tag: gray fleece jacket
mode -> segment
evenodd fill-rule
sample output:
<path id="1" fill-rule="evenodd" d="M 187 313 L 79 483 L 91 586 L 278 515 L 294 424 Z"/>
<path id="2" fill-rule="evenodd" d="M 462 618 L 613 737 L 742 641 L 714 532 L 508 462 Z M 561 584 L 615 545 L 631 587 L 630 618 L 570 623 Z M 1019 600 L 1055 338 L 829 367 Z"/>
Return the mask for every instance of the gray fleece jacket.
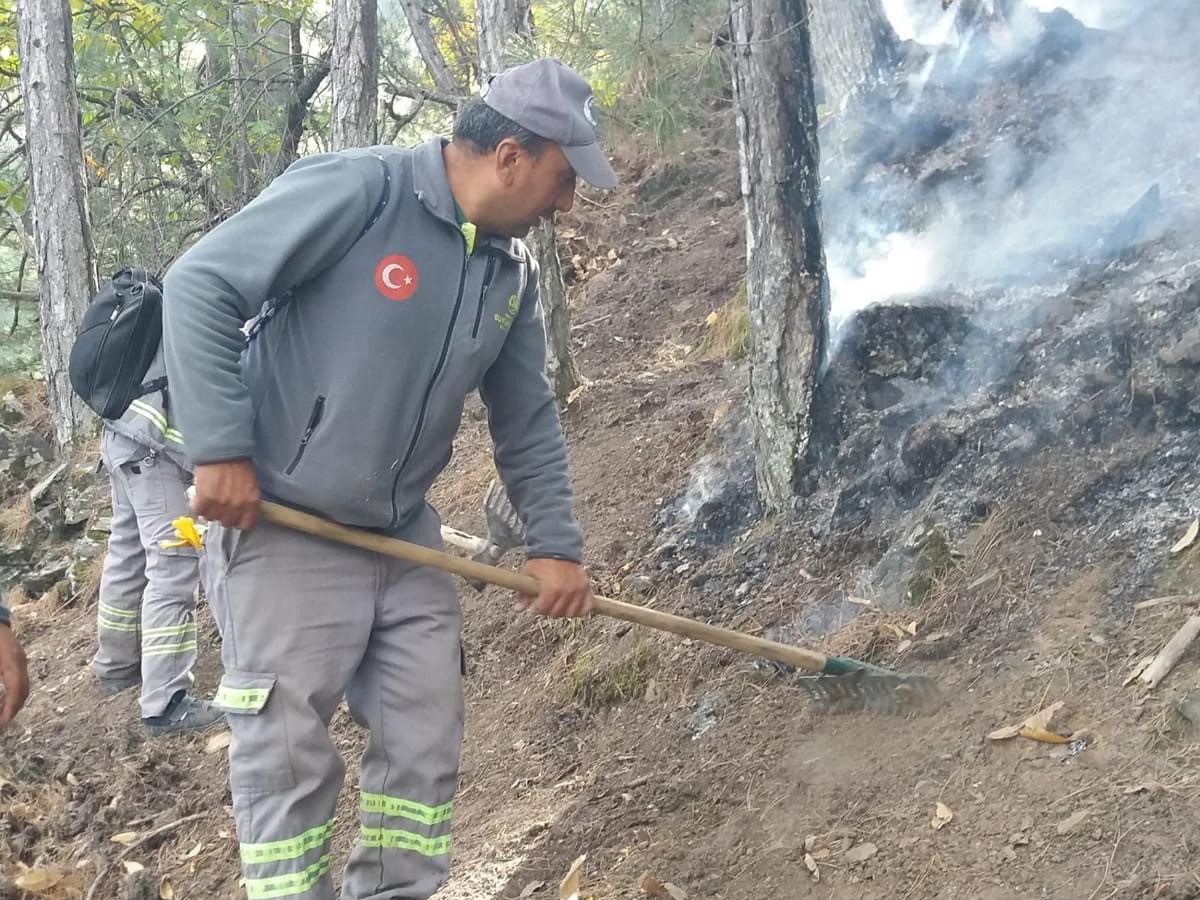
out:
<path id="1" fill-rule="evenodd" d="M 580 560 L 583 550 L 554 396 L 544 374 L 545 342 L 535 263 L 522 241 L 476 235 L 470 223 L 460 225 L 445 173 L 440 138 L 411 149 L 381 147 L 317 155 L 297 161 L 256 199 L 201 239 L 171 267 L 164 282 L 164 340 L 173 409 L 193 464 L 252 458 L 264 496 L 355 526 L 399 534 L 423 509 L 427 491 L 449 461 L 467 394 L 478 389 L 487 408 L 497 469 L 527 530 L 530 556 Z M 262 312 L 247 341 L 239 327 Z"/>

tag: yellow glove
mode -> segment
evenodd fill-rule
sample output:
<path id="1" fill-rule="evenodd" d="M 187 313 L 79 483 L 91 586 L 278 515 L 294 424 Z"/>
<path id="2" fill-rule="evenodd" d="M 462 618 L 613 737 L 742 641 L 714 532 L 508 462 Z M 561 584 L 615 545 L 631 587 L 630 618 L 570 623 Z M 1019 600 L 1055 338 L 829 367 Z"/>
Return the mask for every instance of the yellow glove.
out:
<path id="1" fill-rule="evenodd" d="M 160 542 L 160 546 L 164 549 L 169 549 L 190 546 L 198 551 L 203 548 L 203 537 L 207 526 L 198 526 L 189 515 L 172 520 L 172 524 L 178 539 Z"/>

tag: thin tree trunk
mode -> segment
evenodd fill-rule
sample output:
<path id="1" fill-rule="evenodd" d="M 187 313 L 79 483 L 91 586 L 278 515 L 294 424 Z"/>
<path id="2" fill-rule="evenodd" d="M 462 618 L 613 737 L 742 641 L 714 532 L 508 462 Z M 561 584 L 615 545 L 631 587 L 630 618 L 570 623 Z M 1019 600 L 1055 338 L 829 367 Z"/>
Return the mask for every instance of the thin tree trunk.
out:
<path id="1" fill-rule="evenodd" d="M 438 45 L 427 14 L 424 9 L 421 0 L 400 0 L 400 5 L 404 12 L 420 55 L 438 91 L 449 95 L 461 95 L 463 91 L 451 72 Z"/>
<path id="2" fill-rule="evenodd" d="M 377 141 L 378 53 L 377 0 L 333 0 L 333 36 L 331 84 L 332 92 L 332 149 L 374 145 Z"/>
<path id="3" fill-rule="evenodd" d="M 539 293 L 542 305 L 546 335 L 547 377 L 557 397 L 564 401 L 583 381 L 571 350 L 571 325 L 560 264 L 558 259 L 553 223 L 533 230 L 526 241 L 539 264 Z"/>
<path id="4" fill-rule="evenodd" d="M 821 239 L 816 105 L 813 87 L 807 0 L 731 0 L 733 77 L 740 148 L 741 181 L 747 219 L 747 287 L 751 343 L 750 403 L 754 426 L 757 479 L 761 501 L 770 512 L 788 512 L 792 507 L 799 465 L 811 435 L 811 409 L 816 375 L 826 344 L 829 291 Z"/>
<path id="5" fill-rule="evenodd" d="M 93 243 L 90 228 L 69 6 L 67 0 L 18 0 L 17 7 L 21 89 L 23 95 L 37 266 L 42 340 L 47 393 L 60 450 L 82 435 L 93 419 L 71 388 L 67 368 L 70 351 L 83 312 L 96 290 Z"/>
<path id="6" fill-rule="evenodd" d="M 563 401 L 583 382 L 571 350 L 571 332 L 569 311 L 558 258 L 553 224 L 532 230 L 527 242 L 540 267 L 539 286 L 546 332 L 547 376 L 558 398 Z M 479 67 L 481 79 L 503 69 L 505 49 L 510 37 L 517 34 L 528 34 L 531 27 L 529 0 L 476 0 L 476 31 L 480 54 Z"/>
<path id="7" fill-rule="evenodd" d="M 811 0 L 810 7 L 812 29 L 811 38 L 816 78 L 819 86 L 823 87 L 824 103 L 833 107 L 876 79 L 881 71 L 897 62 L 899 40 L 879 0 Z"/>

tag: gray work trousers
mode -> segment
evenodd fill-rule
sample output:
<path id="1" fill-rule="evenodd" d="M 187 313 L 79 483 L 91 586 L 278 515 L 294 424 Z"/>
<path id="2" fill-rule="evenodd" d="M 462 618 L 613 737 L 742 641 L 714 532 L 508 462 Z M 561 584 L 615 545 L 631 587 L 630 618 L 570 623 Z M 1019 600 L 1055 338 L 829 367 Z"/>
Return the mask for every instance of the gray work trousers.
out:
<path id="1" fill-rule="evenodd" d="M 345 764 L 329 734 L 329 724 L 343 696 L 354 719 L 370 731 L 359 779 L 361 832 L 346 864 L 341 896 L 346 900 L 427 900 L 448 877 L 451 806 L 456 787 L 463 726 L 461 610 L 452 577 L 442 572 L 312 537 L 264 522 L 246 533 L 211 524 L 205 543 L 213 586 L 211 603 L 221 632 L 225 673 L 215 701 L 226 713 L 232 739 L 229 751 L 231 789 L 247 897 L 333 900 L 330 843 Z M 441 549 L 440 520 L 430 507 L 402 537 Z"/>
<path id="2" fill-rule="evenodd" d="M 189 514 L 186 493 L 191 475 L 165 455 L 156 454 L 138 442 L 103 427 L 100 453 L 111 478 L 112 502 L 111 529 L 99 588 L 97 644 L 92 668 L 100 678 L 117 680 L 141 678 L 141 712 L 144 717 L 162 715 L 175 692 L 190 688 L 197 649 L 195 614 L 200 554 L 191 547 L 163 549 L 159 542 L 175 539 L 172 519 Z"/>

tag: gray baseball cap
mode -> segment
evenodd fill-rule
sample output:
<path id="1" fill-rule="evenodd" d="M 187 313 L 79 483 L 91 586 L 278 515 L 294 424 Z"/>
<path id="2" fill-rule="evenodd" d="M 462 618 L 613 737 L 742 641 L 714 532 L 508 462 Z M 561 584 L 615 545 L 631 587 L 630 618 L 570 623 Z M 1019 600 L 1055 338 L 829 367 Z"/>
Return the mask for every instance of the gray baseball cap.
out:
<path id="1" fill-rule="evenodd" d="M 542 58 L 489 76 L 481 92 L 482 99 L 492 109 L 539 136 L 557 144 L 579 177 L 595 188 L 610 189 L 617 186 L 617 176 L 599 144 L 594 106 L 595 100 L 590 85 L 576 72 L 556 58 Z"/>

